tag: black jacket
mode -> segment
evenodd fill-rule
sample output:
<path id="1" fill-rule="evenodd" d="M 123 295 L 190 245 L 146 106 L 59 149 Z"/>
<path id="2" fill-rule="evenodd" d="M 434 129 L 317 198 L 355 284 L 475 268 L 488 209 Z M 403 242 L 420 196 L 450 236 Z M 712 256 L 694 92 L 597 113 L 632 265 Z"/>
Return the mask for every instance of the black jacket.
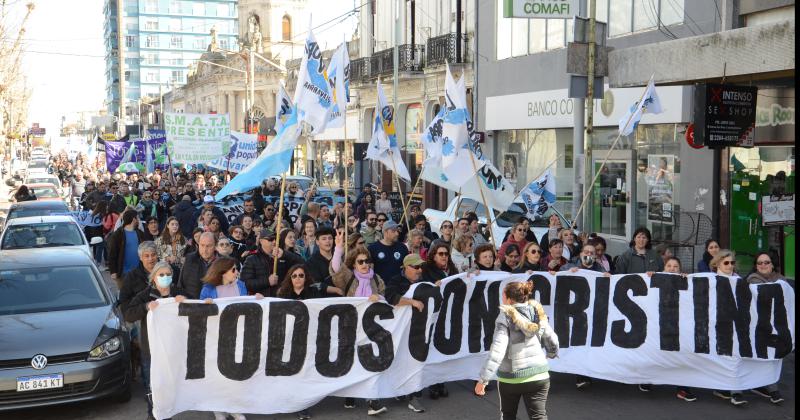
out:
<path id="1" fill-rule="evenodd" d="M 109 206 L 109 211 L 120 214 L 124 211 L 127 206 L 127 204 L 121 194 L 118 193 L 113 195 L 110 201 Z"/>
<path id="2" fill-rule="evenodd" d="M 539 264 L 531 264 L 524 260 L 523 265 L 513 271 L 515 273 L 525 273 L 529 270 L 534 271 L 548 271 L 547 269 Z"/>
<path id="3" fill-rule="evenodd" d="M 186 297 L 192 299 L 198 299 L 203 285 L 202 279 L 205 275 L 210 265 L 216 257 L 209 262 L 204 261 L 197 251 L 187 255 L 178 280 L 178 287 L 184 291 Z"/>
<path id="4" fill-rule="evenodd" d="M 273 257 L 264 253 L 263 249 L 259 248 L 257 252 L 247 257 L 241 271 L 241 278 L 245 283 L 250 294 L 260 293 L 266 297 L 275 297 L 281 281 L 283 280 L 290 267 L 296 264 L 303 264 L 304 262 L 301 256 L 294 253 L 284 251 L 283 255 L 278 261 L 277 270 L 278 282 L 275 286 L 271 286 L 268 280 L 273 271 Z"/>
<path id="5" fill-rule="evenodd" d="M 121 275 L 124 263 L 125 246 L 126 238 L 124 227 L 121 227 L 109 234 L 109 239 L 107 244 L 108 250 L 108 258 L 107 263 L 110 274 L 117 274 Z M 136 234 L 140 245 L 144 241 L 144 233 L 138 228 L 133 230 Z"/>
<path id="6" fill-rule="evenodd" d="M 140 262 L 137 267 L 130 271 L 124 276 L 121 289 L 119 293 L 118 305 L 123 313 L 125 313 L 133 298 L 143 290 L 147 288 L 149 284 L 148 273 Z"/>
<path id="7" fill-rule="evenodd" d="M 450 276 L 459 273 L 454 267 L 448 270 L 449 273 L 442 270 L 437 267 L 433 264 L 424 263 L 422 269 L 422 277 L 421 281 L 424 281 L 435 284 L 438 281 Z"/>
<path id="8" fill-rule="evenodd" d="M 318 248 L 305 264 L 305 268 L 311 277 L 313 282 L 323 284 L 325 289 L 328 286 L 332 285 L 330 271 L 330 260 L 320 254 Z"/>
<path id="9" fill-rule="evenodd" d="M 230 225 L 228 220 L 223 211 L 219 208 L 215 206 L 216 207 L 212 207 L 212 211 L 213 215 L 219 219 L 220 223 L 220 230 L 227 233 Z M 201 215 L 205 208 L 204 206 L 196 210 L 192 218 L 192 224 L 191 228 L 192 230 L 198 226 L 197 221 Z"/>
<path id="10" fill-rule="evenodd" d="M 140 347 L 142 352 L 146 355 L 150 354 L 147 324 L 145 320 L 148 310 L 147 306 L 149 302 L 162 298 L 171 297 L 175 297 L 184 293 L 176 286 L 172 285 L 168 296 L 162 296 L 156 287 L 148 285 L 138 292 L 131 300 L 129 304 L 123 311 L 125 321 L 130 322 L 141 321 L 140 338 Z"/>
<path id="11" fill-rule="evenodd" d="M 413 283 L 401 273 L 402 274 L 392 277 L 386 285 L 385 298 L 388 303 L 395 306 L 399 303 L 399 301 L 411 287 L 414 283 Z M 424 278 L 420 278 L 416 283 L 425 282 Z"/>
<path id="12" fill-rule="evenodd" d="M 184 201 L 182 200 L 175 206 L 173 215 L 178 219 L 181 232 L 185 237 L 191 239 L 192 237 L 192 233 L 197 221 L 193 217 L 196 210 L 190 201 Z"/>

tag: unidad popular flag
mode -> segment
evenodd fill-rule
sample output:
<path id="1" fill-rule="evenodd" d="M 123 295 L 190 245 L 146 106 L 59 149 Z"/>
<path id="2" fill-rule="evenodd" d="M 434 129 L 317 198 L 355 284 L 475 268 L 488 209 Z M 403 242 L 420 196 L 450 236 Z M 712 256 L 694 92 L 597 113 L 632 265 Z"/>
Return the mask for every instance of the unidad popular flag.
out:
<path id="1" fill-rule="evenodd" d="M 390 170 L 394 171 L 398 177 L 402 178 L 410 182 L 411 180 L 408 169 L 402 159 L 398 145 L 395 130 L 393 109 L 389 107 L 382 89 L 380 82 L 377 82 L 378 98 L 378 106 L 375 112 L 375 116 L 372 137 L 367 149 L 367 158 L 381 162 Z"/>
<path id="2" fill-rule="evenodd" d="M 276 133 L 280 132 L 293 110 L 293 102 L 286 90 L 282 81 L 276 94 L 276 101 L 277 109 L 274 129 Z"/>
<path id="3" fill-rule="evenodd" d="M 550 169 L 548 169 L 540 178 L 533 181 L 519 192 L 527 209 L 527 215 L 530 220 L 535 220 L 542 217 L 552 204 L 556 203 L 556 195 L 555 180 Z"/>
<path id="4" fill-rule="evenodd" d="M 653 74 L 648 83 L 645 92 L 641 100 L 633 104 L 619 122 L 619 129 L 620 135 L 626 136 L 631 134 L 637 127 L 644 113 L 658 114 L 662 112 L 660 101 L 655 88 Z"/>
<path id="5" fill-rule="evenodd" d="M 219 200 L 227 196 L 248 191 L 258 186 L 268 177 L 282 174 L 289 169 L 291 158 L 301 132 L 300 126 L 298 122 L 298 114 L 296 110 L 292 110 L 288 119 L 282 129 L 267 146 L 257 159 L 245 168 L 220 190 L 215 199 Z"/>
<path id="6" fill-rule="evenodd" d="M 327 128 L 336 128 L 343 127 L 345 122 L 345 115 L 349 101 L 350 69 L 350 62 L 348 54 L 346 42 L 343 42 L 334 53 L 329 63 L 326 73 L 326 77 L 328 81 L 330 90 L 332 93 L 333 103 L 327 124 Z"/>
<path id="7" fill-rule="evenodd" d="M 446 175 L 456 186 L 460 187 L 478 171 L 486 162 L 480 159 L 475 158 L 471 148 L 470 133 L 467 125 L 468 117 L 465 86 L 462 75 L 458 83 L 454 80 L 447 65 L 445 84 L 445 110 L 442 127 L 441 160 L 441 166 Z"/>
<path id="8" fill-rule="evenodd" d="M 330 88 L 325 76 L 321 50 L 310 28 L 305 45 L 305 48 L 300 67 L 294 98 L 294 103 L 298 113 L 297 122 L 305 122 L 312 128 L 307 134 L 312 136 L 323 132 L 327 123 L 332 104 L 332 97 Z"/>
<path id="9" fill-rule="evenodd" d="M 242 171 L 252 162 L 258 157 L 257 149 L 258 145 L 258 135 L 239 132 L 231 132 L 232 145 L 228 154 L 208 163 L 208 167 L 233 173 L 238 173 Z"/>

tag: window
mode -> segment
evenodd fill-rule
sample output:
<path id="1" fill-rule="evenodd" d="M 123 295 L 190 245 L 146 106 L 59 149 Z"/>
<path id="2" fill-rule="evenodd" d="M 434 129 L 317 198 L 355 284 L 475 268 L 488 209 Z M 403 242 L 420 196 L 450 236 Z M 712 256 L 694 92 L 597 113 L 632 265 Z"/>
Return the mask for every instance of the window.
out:
<path id="1" fill-rule="evenodd" d="M 657 28 L 658 24 L 658 4 L 651 0 L 634 0 L 633 8 L 633 31 L 640 31 Z"/>
<path id="2" fill-rule="evenodd" d="M 194 39 L 193 45 L 193 49 L 205 49 L 206 44 L 207 45 L 204 37 L 198 37 Z"/>
<path id="3" fill-rule="evenodd" d="M 170 65 L 175 66 L 183 66 L 183 58 L 179 56 L 175 56 L 177 57 L 171 57 L 169 60 Z"/>
<path id="4" fill-rule="evenodd" d="M 178 83 L 182 83 L 183 81 L 183 75 L 182 71 L 178 70 L 173 70 L 172 72 L 170 81 L 173 82 Z"/>
<path id="5" fill-rule="evenodd" d="M 177 18 L 171 18 L 169 21 L 169 25 L 170 31 L 172 31 L 177 32 L 182 31 L 182 23 L 181 19 Z"/>
<path id="6" fill-rule="evenodd" d="M 226 16 L 231 16 L 230 7 L 228 4 L 219 4 L 218 7 L 217 15 L 219 16 L 228 17 Z"/>
<path id="7" fill-rule="evenodd" d="M 528 19 L 512 19 L 512 31 L 511 44 L 512 56 L 522 56 L 528 54 L 528 41 L 527 37 L 528 27 Z"/>
<path id="8" fill-rule="evenodd" d="M 219 48 L 227 50 L 229 49 L 229 43 L 228 39 L 222 39 L 220 40 L 219 41 Z"/>
<path id="9" fill-rule="evenodd" d="M 148 35 L 146 38 L 145 46 L 148 48 L 157 48 L 159 45 L 158 41 L 158 37 L 154 35 Z"/>
<path id="10" fill-rule="evenodd" d="M 144 58 L 145 64 L 151 65 L 155 65 L 159 64 L 159 61 L 157 55 L 152 53 L 144 54 Z"/>
<path id="11" fill-rule="evenodd" d="M 147 0 L 145 4 L 145 12 L 151 13 L 155 13 L 158 12 L 158 0 Z"/>
<path id="12" fill-rule="evenodd" d="M 146 82 L 158 82 L 159 80 L 159 75 L 158 73 L 154 71 L 151 71 L 146 73 Z"/>
<path id="13" fill-rule="evenodd" d="M 550 50 L 565 47 L 565 20 L 561 19 L 547 19 L 547 49 Z"/>
<path id="14" fill-rule="evenodd" d="M 0 315 L 15 315 L 40 312 L 49 312 L 87 308 L 100 307 L 109 303 L 100 286 L 98 280 L 89 266 L 67 267 L 26 268 L 15 270 L 5 270 L 0 273 L 0 282 L 6 286 L 0 300 Z"/>
<path id="15" fill-rule="evenodd" d="M 145 30 L 153 31 L 157 31 L 159 29 L 158 20 L 156 19 L 149 19 L 145 21 Z"/>
<path id="16" fill-rule="evenodd" d="M 124 78 L 126 82 L 130 81 L 131 72 L 129 71 L 125 71 L 124 74 Z"/>
<path id="17" fill-rule="evenodd" d="M 661 21 L 662 25 L 673 25 L 682 23 L 684 19 L 684 2 L 680 0 L 661 0 L 660 5 Z"/>
<path id="18" fill-rule="evenodd" d="M 285 41 L 290 41 L 292 37 L 291 17 L 287 14 L 282 17 L 282 39 Z"/>
<path id="19" fill-rule="evenodd" d="M 182 11 L 182 2 L 178 0 L 171 0 L 169 6 L 169 13 L 174 14 L 180 14 Z"/>
<path id="20" fill-rule="evenodd" d="M 179 35 L 173 35 L 171 38 L 170 43 L 171 47 L 176 48 L 182 48 L 183 46 L 183 37 Z"/>
<path id="21" fill-rule="evenodd" d="M 531 19 L 529 26 L 529 49 L 530 53 L 542 52 L 546 50 L 546 21 L 541 19 Z"/>
<path id="22" fill-rule="evenodd" d="M 205 15 L 205 11 L 204 4 L 202 3 L 193 3 L 192 6 L 192 14 L 198 16 L 203 16 Z"/>
<path id="23" fill-rule="evenodd" d="M 629 33 L 632 31 L 632 0 L 611 0 L 609 11 L 609 33 L 611 37 Z"/>
<path id="24" fill-rule="evenodd" d="M 125 37 L 125 46 L 129 48 L 132 48 L 136 46 L 136 38 L 135 36 L 127 35 Z"/>

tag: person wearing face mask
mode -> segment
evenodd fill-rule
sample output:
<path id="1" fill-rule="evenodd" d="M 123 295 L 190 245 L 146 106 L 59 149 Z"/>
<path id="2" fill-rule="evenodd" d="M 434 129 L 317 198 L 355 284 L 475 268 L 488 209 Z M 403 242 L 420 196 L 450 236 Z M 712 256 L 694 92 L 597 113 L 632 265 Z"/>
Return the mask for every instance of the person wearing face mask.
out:
<path id="1" fill-rule="evenodd" d="M 145 319 L 149 311 L 157 310 L 159 304 L 157 299 L 173 298 L 179 303 L 185 300 L 181 290 L 173 283 L 173 270 L 169 263 L 162 261 L 155 264 L 149 274 L 147 286 L 136 295 L 124 311 L 124 317 L 127 322 L 134 322 L 141 321 L 139 336 L 141 352 L 141 369 L 145 390 L 145 397 L 148 409 L 148 420 L 155 419 L 152 413 L 153 405 L 150 384 L 151 356 L 149 346 L 147 323 Z"/>
<path id="2" fill-rule="evenodd" d="M 565 271 L 576 272 L 579 270 L 586 270 L 600 272 L 606 276 L 610 276 L 610 273 L 600 264 L 596 260 L 596 250 L 594 246 L 588 243 L 582 248 L 577 260 L 573 263 L 569 263 L 563 266 L 560 271 Z"/>

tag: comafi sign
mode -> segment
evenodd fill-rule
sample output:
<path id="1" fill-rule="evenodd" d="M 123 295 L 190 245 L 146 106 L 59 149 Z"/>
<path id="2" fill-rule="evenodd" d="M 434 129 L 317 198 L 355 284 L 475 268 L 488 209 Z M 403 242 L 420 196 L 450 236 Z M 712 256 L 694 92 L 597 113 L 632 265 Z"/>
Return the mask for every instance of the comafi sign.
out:
<path id="1" fill-rule="evenodd" d="M 579 12 L 579 0 L 504 0 L 503 16 L 506 18 L 559 18 L 564 19 L 571 18 Z"/>
<path id="2" fill-rule="evenodd" d="M 695 108 L 694 112 L 695 134 L 695 143 L 703 144 L 710 148 L 734 146 L 752 147 L 755 135 L 757 94 L 758 88 L 754 86 L 743 86 L 714 84 L 708 83 L 697 86 L 695 93 Z"/>

